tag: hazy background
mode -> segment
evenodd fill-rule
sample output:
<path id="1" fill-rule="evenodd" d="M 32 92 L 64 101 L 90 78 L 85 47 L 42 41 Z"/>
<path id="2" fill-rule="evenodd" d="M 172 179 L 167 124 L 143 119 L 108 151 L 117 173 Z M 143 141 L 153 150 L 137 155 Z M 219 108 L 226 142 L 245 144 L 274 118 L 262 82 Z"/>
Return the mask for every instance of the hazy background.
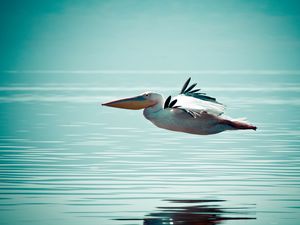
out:
<path id="1" fill-rule="evenodd" d="M 175 0 L 171 1 L 139 0 L 100 1 L 42 0 L 0 1 L 0 225 L 60 225 L 189 224 L 196 221 L 204 225 L 220 224 L 225 225 L 260 225 L 273 224 L 298 225 L 300 220 L 300 35 L 300 1 L 259 0 L 255 1 L 202 1 Z M 100 103 L 141 93 L 148 90 L 159 92 L 165 96 L 178 94 L 184 82 L 190 76 L 208 94 L 227 106 L 226 115 L 234 118 L 247 117 L 250 122 L 258 127 L 257 131 L 224 132 L 216 135 L 200 136 L 158 129 L 145 119 L 140 111 L 100 107 Z"/>
<path id="2" fill-rule="evenodd" d="M 13 1 L 0 1 L 0 27 L 1 31 L 0 40 L 0 69 L 5 70 L 271 70 L 298 70 L 300 59 L 300 6 L 299 1 L 283 0 L 268 0 L 246 1 L 239 0 L 213 1 L 184 1 L 172 0 L 162 1 L 150 0 L 88 1 L 54 0 L 35 1 L 31 0 L 23 1 Z"/>

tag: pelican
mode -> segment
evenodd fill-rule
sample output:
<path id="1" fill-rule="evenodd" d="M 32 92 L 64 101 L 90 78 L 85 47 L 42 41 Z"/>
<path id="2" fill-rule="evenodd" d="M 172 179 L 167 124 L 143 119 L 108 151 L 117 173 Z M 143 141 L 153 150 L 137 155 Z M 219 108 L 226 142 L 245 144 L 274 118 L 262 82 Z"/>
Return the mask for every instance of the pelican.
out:
<path id="1" fill-rule="evenodd" d="M 143 112 L 144 117 L 152 122 L 157 127 L 173 131 L 189 133 L 191 134 L 204 135 L 216 134 L 228 130 L 245 130 L 250 129 L 255 130 L 258 128 L 248 123 L 243 119 L 233 119 L 223 116 L 225 106 L 217 101 L 215 98 L 211 97 L 200 91 L 202 89 L 195 89 L 197 82 L 189 86 L 191 78 L 189 78 L 184 84 L 180 92 L 180 94 L 172 99 L 170 95 L 166 100 L 161 94 L 150 92 L 146 92 L 136 96 L 112 101 L 104 103 L 101 105 L 112 107 L 135 110 L 144 109 Z"/>

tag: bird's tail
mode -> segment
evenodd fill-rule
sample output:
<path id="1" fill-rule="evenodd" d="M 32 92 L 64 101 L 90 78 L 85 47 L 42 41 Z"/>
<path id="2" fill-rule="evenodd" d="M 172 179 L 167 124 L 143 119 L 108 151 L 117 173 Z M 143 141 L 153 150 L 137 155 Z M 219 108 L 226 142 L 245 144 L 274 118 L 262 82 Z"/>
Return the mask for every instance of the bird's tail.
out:
<path id="1" fill-rule="evenodd" d="M 248 123 L 245 118 L 238 118 L 240 119 L 235 119 L 231 120 L 225 119 L 222 121 L 222 123 L 230 126 L 234 129 L 249 129 L 256 130 L 257 128 L 257 127 Z"/>

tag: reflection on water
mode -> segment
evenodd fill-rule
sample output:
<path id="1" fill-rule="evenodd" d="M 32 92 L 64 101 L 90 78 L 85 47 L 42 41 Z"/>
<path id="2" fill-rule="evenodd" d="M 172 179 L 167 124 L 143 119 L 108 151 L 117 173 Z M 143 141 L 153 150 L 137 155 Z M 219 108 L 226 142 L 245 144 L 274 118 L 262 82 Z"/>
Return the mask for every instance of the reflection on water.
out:
<path id="1" fill-rule="evenodd" d="M 169 200 L 169 202 L 175 203 L 180 205 L 165 207 L 158 207 L 158 212 L 154 212 L 147 215 L 142 220 L 144 225 L 161 225 L 165 224 L 180 225 L 213 225 L 220 224 L 225 221 L 232 220 L 244 220 L 257 219 L 252 216 L 244 216 L 244 214 L 250 214 L 249 210 L 253 210 L 253 207 L 246 207 L 224 208 L 221 204 L 225 200 L 209 200 Z M 120 219 L 118 220 L 135 221 L 140 219 Z"/>
<path id="2" fill-rule="evenodd" d="M 0 225 L 52 225 L 56 224 L 93 225 L 163 224 L 218 224 L 235 225 L 239 224 L 256 225 L 277 224 L 298 225 L 300 220 L 300 113 L 300 77 L 291 75 L 247 76 L 232 75 L 216 76 L 194 75 L 193 80 L 199 81 L 199 86 L 205 91 L 227 105 L 226 114 L 235 117 L 247 116 L 249 120 L 260 128 L 255 132 L 225 132 L 221 134 L 209 136 L 201 136 L 178 133 L 156 128 L 144 118 L 141 111 L 120 110 L 101 107 L 100 103 L 112 99 L 130 96 L 149 90 L 161 92 L 166 96 L 178 93 L 187 76 L 178 74 L 171 77 L 154 74 L 141 76 L 97 75 L 76 76 L 59 74 L 51 76 L 14 74 L 1 76 L 0 100 Z M 191 199 L 168 201 L 164 199 Z"/>

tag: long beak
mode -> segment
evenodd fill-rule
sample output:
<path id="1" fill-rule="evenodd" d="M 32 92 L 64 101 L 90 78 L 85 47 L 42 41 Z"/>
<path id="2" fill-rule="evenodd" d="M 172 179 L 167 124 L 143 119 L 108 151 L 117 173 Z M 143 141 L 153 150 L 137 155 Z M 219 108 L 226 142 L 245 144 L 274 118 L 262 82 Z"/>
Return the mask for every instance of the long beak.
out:
<path id="1" fill-rule="evenodd" d="M 146 99 L 142 96 L 135 96 L 137 97 L 126 98 L 113 101 L 101 104 L 104 106 L 106 106 L 120 108 L 128 109 L 137 110 L 145 108 L 151 105 L 151 102 L 147 99 Z"/>

